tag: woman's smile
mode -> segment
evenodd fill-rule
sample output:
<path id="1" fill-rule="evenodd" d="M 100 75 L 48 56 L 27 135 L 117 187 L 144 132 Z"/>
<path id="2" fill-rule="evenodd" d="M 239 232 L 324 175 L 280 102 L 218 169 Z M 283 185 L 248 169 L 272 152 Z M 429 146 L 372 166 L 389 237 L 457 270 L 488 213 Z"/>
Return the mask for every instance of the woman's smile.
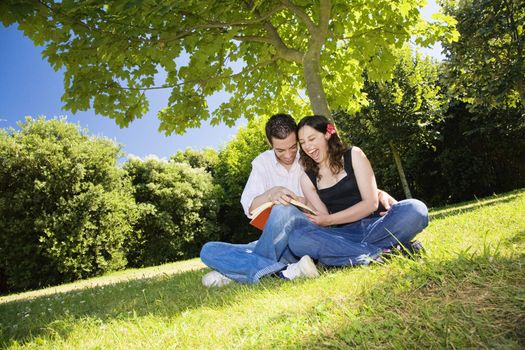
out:
<path id="1" fill-rule="evenodd" d="M 307 153 L 314 161 L 319 162 L 320 158 L 320 153 L 318 149 L 314 148 L 307 151 Z"/>

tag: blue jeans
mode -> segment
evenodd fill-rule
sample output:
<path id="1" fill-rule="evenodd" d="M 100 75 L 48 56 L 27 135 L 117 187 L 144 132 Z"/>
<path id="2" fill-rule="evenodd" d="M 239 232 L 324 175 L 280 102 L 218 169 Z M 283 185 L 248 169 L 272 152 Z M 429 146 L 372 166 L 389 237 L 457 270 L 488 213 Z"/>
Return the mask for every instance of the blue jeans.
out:
<path id="1" fill-rule="evenodd" d="M 336 227 L 321 227 L 314 224 L 305 218 L 290 232 L 288 242 L 291 252 L 298 256 L 308 255 L 326 265 L 337 266 L 366 265 L 379 256 L 384 248 L 388 248 L 399 243 L 406 245 L 421 231 L 428 225 L 428 209 L 421 201 L 413 199 L 401 201 L 392 206 L 385 216 L 371 216 L 349 224 Z"/>
<path id="2" fill-rule="evenodd" d="M 428 224 L 428 212 L 426 206 L 418 200 L 405 200 L 394 205 L 385 216 L 366 218 L 351 224 L 338 227 L 323 227 L 313 224 L 294 206 L 277 205 L 273 207 L 270 216 L 259 240 L 246 244 L 234 244 L 219 242 L 209 242 L 204 245 L 200 254 L 201 259 L 207 266 L 240 283 L 255 283 L 263 276 L 280 271 L 290 263 L 297 262 L 299 257 L 308 255 L 326 265 L 334 266 L 365 265 L 380 255 L 383 249 L 399 243 L 406 244 Z"/>
<path id="3" fill-rule="evenodd" d="M 201 260 L 209 267 L 234 280 L 241 283 L 256 283 L 262 277 L 282 270 L 290 263 L 299 261 L 291 252 L 288 246 L 288 237 L 290 230 L 290 224 L 293 220 L 294 215 L 299 214 L 304 217 L 296 208 L 290 205 L 277 205 L 272 208 L 270 215 L 262 233 L 258 241 L 253 242 L 246 244 L 233 244 L 221 242 L 209 242 L 204 245 L 201 250 L 200 255 Z"/>

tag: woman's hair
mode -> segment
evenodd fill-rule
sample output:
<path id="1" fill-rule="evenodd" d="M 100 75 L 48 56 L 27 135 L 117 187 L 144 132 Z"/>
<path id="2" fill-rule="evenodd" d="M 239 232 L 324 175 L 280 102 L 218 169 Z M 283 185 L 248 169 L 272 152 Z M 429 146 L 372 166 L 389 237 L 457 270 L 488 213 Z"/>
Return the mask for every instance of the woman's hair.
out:
<path id="1" fill-rule="evenodd" d="M 328 153 L 330 169 L 333 174 L 339 173 L 344 167 L 343 156 L 346 150 L 346 146 L 342 142 L 336 131 L 334 131 L 328 141 Z M 327 129 L 329 124 L 333 125 L 326 117 L 319 115 L 314 115 L 302 118 L 297 127 L 297 137 L 299 138 L 298 133 L 300 129 L 307 125 L 324 134 L 326 134 L 328 130 Z M 313 171 L 317 179 L 320 180 L 319 171 L 319 167 L 317 163 L 305 153 L 301 146 L 300 153 L 300 161 L 305 171 Z"/>

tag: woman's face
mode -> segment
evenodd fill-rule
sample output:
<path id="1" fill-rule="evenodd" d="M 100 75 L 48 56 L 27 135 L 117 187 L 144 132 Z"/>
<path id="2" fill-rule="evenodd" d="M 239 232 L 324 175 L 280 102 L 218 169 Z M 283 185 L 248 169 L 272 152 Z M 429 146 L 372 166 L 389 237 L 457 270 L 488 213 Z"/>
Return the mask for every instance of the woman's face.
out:
<path id="1" fill-rule="evenodd" d="M 324 134 L 309 126 L 305 124 L 298 132 L 299 142 L 302 149 L 305 153 L 313 159 L 316 163 L 320 163 L 327 159 L 328 151 L 328 140 L 331 135 Z"/>

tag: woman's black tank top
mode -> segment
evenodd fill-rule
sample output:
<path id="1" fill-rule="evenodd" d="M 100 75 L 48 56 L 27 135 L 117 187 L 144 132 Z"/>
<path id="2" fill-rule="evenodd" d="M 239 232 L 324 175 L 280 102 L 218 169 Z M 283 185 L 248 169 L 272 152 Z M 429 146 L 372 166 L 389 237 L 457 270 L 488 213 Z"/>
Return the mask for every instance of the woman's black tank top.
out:
<path id="1" fill-rule="evenodd" d="M 314 185 L 320 198 L 326 206 L 330 214 L 335 213 L 348 208 L 356 204 L 362 200 L 357 183 L 352 165 L 352 157 L 351 152 L 352 148 L 350 148 L 343 154 L 344 162 L 344 168 L 347 174 L 344 178 L 331 187 L 323 189 L 318 189 L 317 184 L 317 179 L 313 171 L 307 171 L 306 173 Z"/>

